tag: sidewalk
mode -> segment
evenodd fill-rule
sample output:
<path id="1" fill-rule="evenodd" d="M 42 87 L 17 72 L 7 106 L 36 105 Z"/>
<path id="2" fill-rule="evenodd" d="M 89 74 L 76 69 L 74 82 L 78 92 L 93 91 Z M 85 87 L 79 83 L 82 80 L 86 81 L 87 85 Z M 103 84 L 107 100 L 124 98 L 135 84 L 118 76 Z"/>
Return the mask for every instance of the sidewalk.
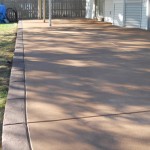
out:
<path id="1" fill-rule="evenodd" d="M 149 81 L 150 73 L 150 37 L 149 32 L 133 29 L 122 29 L 103 23 L 95 23 L 89 20 L 54 20 L 52 28 L 48 28 L 48 24 L 43 24 L 42 21 L 23 21 L 23 37 L 25 56 L 25 65 L 27 109 L 27 118 L 31 143 L 33 150 L 123 150 L 148 150 L 150 146 L 150 79 Z"/>

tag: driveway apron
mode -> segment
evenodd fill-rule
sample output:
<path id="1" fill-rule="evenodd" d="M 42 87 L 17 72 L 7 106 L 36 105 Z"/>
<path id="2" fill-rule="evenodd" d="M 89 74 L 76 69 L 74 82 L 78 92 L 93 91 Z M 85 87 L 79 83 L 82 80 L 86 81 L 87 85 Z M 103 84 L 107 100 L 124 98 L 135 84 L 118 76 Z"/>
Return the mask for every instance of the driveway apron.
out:
<path id="1" fill-rule="evenodd" d="M 27 112 L 27 118 L 31 143 L 33 150 L 97 150 L 148 150 L 150 146 L 150 56 L 150 37 L 149 32 L 136 29 L 122 29 L 111 25 L 90 20 L 53 20 L 53 26 L 48 28 L 48 23 L 43 24 L 41 20 L 31 21 L 23 21 L 24 35 L 25 68 L 26 78 L 26 90 Z"/>

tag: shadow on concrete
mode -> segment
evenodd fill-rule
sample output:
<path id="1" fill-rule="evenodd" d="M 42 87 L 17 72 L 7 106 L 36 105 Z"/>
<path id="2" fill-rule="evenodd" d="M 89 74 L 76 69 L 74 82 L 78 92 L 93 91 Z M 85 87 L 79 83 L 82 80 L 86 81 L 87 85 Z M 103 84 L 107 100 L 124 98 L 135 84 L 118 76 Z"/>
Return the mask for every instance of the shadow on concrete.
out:
<path id="1" fill-rule="evenodd" d="M 50 139 L 55 139 L 50 142 L 57 146 L 55 142 L 60 141 L 66 144 L 66 149 L 69 142 L 70 146 L 76 141 L 79 146 L 83 149 L 89 147 L 89 149 L 117 149 L 136 148 L 140 148 L 138 143 L 142 143 L 141 147 L 146 148 L 149 144 L 148 126 L 150 125 L 149 113 L 144 114 L 142 111 L 150 111 L 150 82 L 149 78 L 150 74 L 150 55 L 149 51 L 150 43 L 150 34 L 146 31 L 135 29 L 123 29 L 112 26 L 109 24 L 86 21 L 76 21 L 68 24 L 69 21 L 59 23 L 56 19 L 52 28 L 43 27 L 35 27 L 27 23 L 24 29 L 24 37 L 26 74 L 28 113 L 28 121 L 33 123 L 31 126 L 31 136 L 33 136 L 34 141 L 39 140 L 35 137 L 41 135 L 45 144 Z M 107 116 L 89 120 L 83 119 L 63 121 L 59 123 L 54 122 L 54 126 L 43 121 L 50 120 L 54 120 L 106 115 L 118 114 L 118 116 Z M 33 122 L 41 122 L 41 128 L 37 125 Z M 127 115 L 119 116 L 120 113 L 131 113 Z M 133 112 L 141 112 L 141 114 L 131 114 Z M 140 134 L 138 130 L 143 131 L 142 137 Z M 48 130 L 52 134 L 45 134 Z M 44 130 L 41 129 L 44 125 Z"/>

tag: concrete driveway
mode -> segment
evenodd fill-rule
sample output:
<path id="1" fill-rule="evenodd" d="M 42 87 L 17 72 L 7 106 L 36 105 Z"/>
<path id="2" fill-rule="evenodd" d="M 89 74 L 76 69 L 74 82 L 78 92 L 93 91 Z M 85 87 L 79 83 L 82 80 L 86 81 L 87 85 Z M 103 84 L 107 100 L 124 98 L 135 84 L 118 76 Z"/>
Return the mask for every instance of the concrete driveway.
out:
<path id="1" fill-rule="evenodd" d="M 149 31 L 144 31 L 136 29 L 123 29 L 104 23 L 100 23 L 90 20 L 53 20 L 53 27 L 49 28 L 47 24 L 43 24 L 42 21 L 23 21 L 24 38 L 25 63 L 27 98 L 27 114 L 31 145 L 34 150 L 124 150 L 148 150 L 150 146 L 150 36 Z"/>

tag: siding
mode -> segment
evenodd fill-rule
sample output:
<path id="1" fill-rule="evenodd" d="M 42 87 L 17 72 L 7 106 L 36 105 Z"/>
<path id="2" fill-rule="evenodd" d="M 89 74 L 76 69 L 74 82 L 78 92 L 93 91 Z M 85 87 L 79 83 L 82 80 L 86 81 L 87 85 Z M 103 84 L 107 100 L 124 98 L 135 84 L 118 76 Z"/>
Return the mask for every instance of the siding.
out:
<path id="1" fill-rule="evenodd" d="M 105 22 L 109 22 L 113 23 L 113 1 L 111 0 L 105 0 L 105 14 L 104 12 L 105 16 L 104 19 L 105 17 Z"/>
<path id="2" fill-rule="evenodd" d="M 125 6 L 125 25 L 126 27 L 141 28 L 142 12 L 142 0 L 127 0 Z"/>
<path id="3" fill-rule="evenodd" d="M 124 26 L 124 1 L 122 0 L 114 0 L 114 13 L 113 20 L 113 24 L 119 26 Z"/>
<path id="4" fill-rule="evenodd" d="M 143 0 L 142 9 L 142 14 L 141 27 L 143 29 L 148 29 L 148 25 L 147 27 L 148 21 L 148 12 L 147 14 L 148 10 L 148 2 L 147 4 L 148 1 L 147 0 Z"/>

